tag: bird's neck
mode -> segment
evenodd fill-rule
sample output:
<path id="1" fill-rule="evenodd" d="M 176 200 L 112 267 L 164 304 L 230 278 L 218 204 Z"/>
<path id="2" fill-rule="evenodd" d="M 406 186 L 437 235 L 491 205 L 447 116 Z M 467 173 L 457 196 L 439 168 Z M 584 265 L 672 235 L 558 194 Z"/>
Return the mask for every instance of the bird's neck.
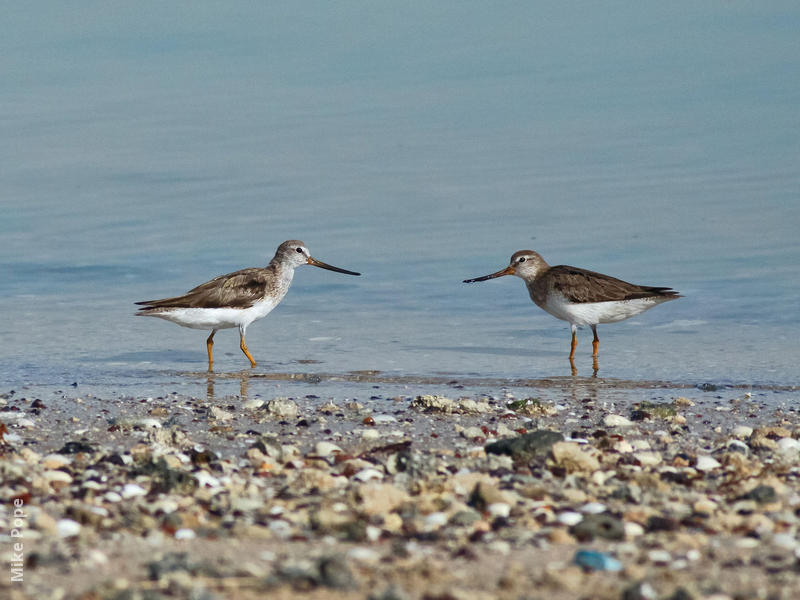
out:
<path id="1" fill-rule="evenodd" d="M 292 266 L 288 266 L 274 259 L 268 264 L 268 269 L 271 269 L 275 273 L 278 284 L 284 291 L 288 289 L 293 279 L 295 268 Z"/>

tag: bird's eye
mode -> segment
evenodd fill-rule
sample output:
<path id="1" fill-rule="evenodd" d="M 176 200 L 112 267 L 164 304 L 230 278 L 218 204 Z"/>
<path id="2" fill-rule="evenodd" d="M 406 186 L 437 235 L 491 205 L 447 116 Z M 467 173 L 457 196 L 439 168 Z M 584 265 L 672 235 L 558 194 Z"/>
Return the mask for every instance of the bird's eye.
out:
<path id="1" fill-rule="evenodd" d="M 519 263 L 521 263 L 526 261 L 526 258 L 524 257 L 520 257 L 518 260 Z"/>
<path id="2" fill-rule="evenodd" d="M 298 253 L 302 253 L 303 251 L 301 247 L 297 247 L 296 250 Z"/>

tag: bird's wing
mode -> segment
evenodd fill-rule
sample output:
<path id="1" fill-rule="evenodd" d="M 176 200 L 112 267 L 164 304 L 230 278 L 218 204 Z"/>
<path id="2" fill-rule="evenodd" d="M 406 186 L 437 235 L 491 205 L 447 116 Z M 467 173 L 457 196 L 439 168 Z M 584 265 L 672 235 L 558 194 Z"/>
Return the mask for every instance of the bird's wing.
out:
<path id="1" fill-rule="evenodd" d="M 550 280 L 546 283 L 551 289 L 560 293 L 570 302 L 577 303 L 630 300 L 653 297 L 677 297 L 678 294 L 667 287 L 658 287 L 635 285 L 607 275 L 571 266 L 561 265 L 550 268 L 545 276 Z"/>
<path id="2" fill-rule="evenodd" d="M 194 288 L 182 296 L 157 300 L 145 301 L 135 303 L 143 306 L 142 310 L 158 308 L 217 308 L 224 307 L 247 308 L 263 296 L 269 277 L 268 269 L 250 268 L 217 277 Z"/>

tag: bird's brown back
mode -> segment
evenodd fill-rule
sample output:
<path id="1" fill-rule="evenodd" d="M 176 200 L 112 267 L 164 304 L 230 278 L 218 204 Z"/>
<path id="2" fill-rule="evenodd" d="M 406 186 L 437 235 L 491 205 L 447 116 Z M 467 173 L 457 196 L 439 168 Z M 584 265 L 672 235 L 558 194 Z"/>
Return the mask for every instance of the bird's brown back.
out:
<path id="1" fill-rule="evenodd" d="M 537 304 L 545 304 L 547 294 L 554 292 L 561 294 L 568 301 L 574 303 L 586 303 L 630 300 L 654 297 L 670 298 L 678 298 L 681 294 L 667 287 L 642 286 L 634 284 L 600 273 L 566 265 L 560 265 L 551 267 L 534 281 L 531 292 L 534 300 Z"/>
<path id="2" fill-rule="evenodd" d="M 251 306 L 279 285 L 279 279 L 272 265 L 265 268 L 248 268 L 217 277 L 194 288 L 185 294 L 177 297 L 138 302 L 135 304 L 144 306 L 138 310 L 143 313 L 168 308 L 218 308 L 222 307 L 247 308 Z"/>

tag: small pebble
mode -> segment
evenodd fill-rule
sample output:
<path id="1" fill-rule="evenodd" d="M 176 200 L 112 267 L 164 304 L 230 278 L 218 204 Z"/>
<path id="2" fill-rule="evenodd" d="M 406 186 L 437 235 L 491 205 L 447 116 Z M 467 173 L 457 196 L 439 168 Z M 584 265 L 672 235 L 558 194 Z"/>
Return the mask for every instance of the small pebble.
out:
<path id="1" fill-rule="evenodd" d="M 557 517 L 558 522 L 562 524 L 567 526 L 571 526 L 575 525 L 579 523 L 583 520 L 583 515 L 577 512 L 571 511 L 564 511 L 566 512 L 559 513 Z"/>
<path id="2" fill-rule="evenodd" d="M 610 571 L 612 572 L 621 571 L 623 567 L 621 562 L 607 554 L 600 552 L 589 550 L 578 550 L 573 559 L 573 563 L 587 570 L 598 571 Z"/>
<path id="3" fill-rule="evenodd" d="M 430 532 L 439 529 L 447 524 L 448 520 L 446 513 L 442 512 L 435 512 L 426 516 L 424 520 L 424 530 Z"/>
<path id="4" fill-rule="evenodd" d="M 671 555 L 668 551 L 659 549 L 655 549 L 647 552 L 648 560 L 653 563 L 660 565 L 665 565 L 670 563 L 672 559 Z"/>
<path id="5" fill-rule="evenodd" d="M 74 537 L 80 534 L 82 527 L 80 523 L 70 519 L 61 519 L 56 523 L 57 535 L 61 538 L 67 538 Z"/>
<path id="6" fill-rule="evenodd" d="M 604 504 L 596 502 L 591 502 L 583 505 L 580 509 L 581 512 L 587 514 L 599 514 L 607 511 L 607 506 Z"/>
<path id="7" fill-rule="evenodd" d="M 129 483 L 124 485 L 120 493 L 120 494 L 123 499 L 128 499 L 136 497 L 145 496 L 148 492 L 143 488 L 137 484 Z"/>
<path id="8" fill-rule="evenodd" d="M 702 455 L 697 457 L 697 461 L 695 467 L 698 471 L 711 471 L 717 469 L 722 466 L 716 459 L 710 456 L 706 455 Z"/>
<path id="9" fill-rule="evenodd" d="M 629 427 L 634 425 L 634 422 L 627 418 L 621 415 L 611 414 L 605 416 L 603 420 L 604 425 L 608 427 Z"/>
<path id="10" fill-rule="evenodd" d="M 196 538 L 196 534 L 194 530 L 186 528 L 175 530 L 174 537 L 177 540 L 190 540 Z"/>
<path id="11" fill-rule="evenodd" d="M 376 469 L 371 468 L 367 468 L 360 471 L 353 475 L 353 479 L 364 482 L 383 479 L 383 473 Z"/>
<path id="12" fill-rule="evenodd" d="M 327 441 L 319 441 L 315 446 L 314 456 L 323 457 L 323 458 L 338 454 L 343 452 L 341 448 L 335 444 Z"/>
<path id="13" fill-rule="evenodd" d="M 247 410 L 255 410 L 260 408 L 264 406 L 265 402 L 263 399 L 257 398 L 249 399 L 242 404 L 242 407 Z"/>

